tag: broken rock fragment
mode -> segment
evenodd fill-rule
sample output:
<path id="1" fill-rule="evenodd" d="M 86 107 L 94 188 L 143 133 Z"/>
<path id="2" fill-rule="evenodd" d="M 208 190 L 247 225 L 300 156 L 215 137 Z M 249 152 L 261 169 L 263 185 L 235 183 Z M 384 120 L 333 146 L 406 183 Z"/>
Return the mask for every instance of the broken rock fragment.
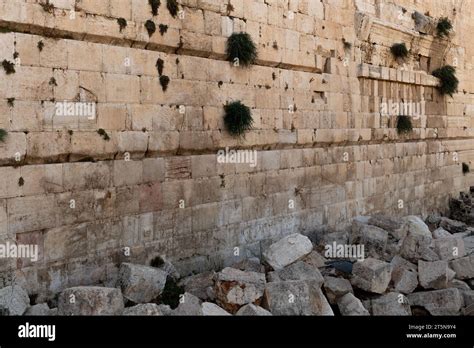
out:
<path id="1" fill-rule="evenodd" d="M 300 234 L 293 234 L 288 236 L 287 236 L 277 242 L 272 244 L 263 254 L 265 261 L 275 270 L 279 270 L 284 268 L 292 263 L 309 254 L 313 250 L 313 246 L 309 238 Z"/>
<path id="2" fill-rule="evenodd" d="M 469 279 L 474 278 L 474 255 L 470 255 L 465 257 L 454 260 L 450 262 L 450 266 L 454 271 L 456 274 L 455 278 L 460 279 Z"/>
<path id="3" fill-rule="evenodd" d="M 369 258 L 363 261 L 359 261 L 354 264 L 353 271 L 353 276 L 351 280 L 352 285 L 356 287 L 369 292 L 383 294 L 387 288 L 390 282 L 391 276 L 391 264 L 373 258 Z"/>
<path id="4" fill-rule="evenodd" d="M 253 304 L 248 304 L 239 309 L 239 311 L 235 314 L 238 316 L 270 316 L 273 314 L 261 307 Z"/>
<path id="5" fill-rule="evenodd" d="M 202 305 L 202 312 L 204 316 L 227 316 L 232 315 L 214 303 L 204 302 Z"/>
<path id="6" fill-rule="evenodd" d="M 340 312 L 343 316 L 369 316 L 370 314 L 359 299 L 355 297 L 352 293 L 348 293 L 337 300 L 337 304 Z"/>
<path id="7" fill-rule="evenodd" d="M 26 291 L 21 287 L 17 285 L 13 285 L 15 286 L 10 286 L 0 289 L 0 314 L 11 316 L 18 316 L 23 315 L 29 306 L 30 300 L 28 295 Z"/>
<path id="8" fill-rule="evenodd" d="M 331 304 L 335 304 L 338 299 L 348 293 L 353 293 L 353 289 L 349 280 L 343 278 L 329 277 L 325 277 L 324 282 L 324 289 L 328 300 Z"/>
<path id="9" fill-rule="evenodd" d="M 463 304 L 463 298 L 459 290 L 454 288 L 447 289 L 413 293 L 408 295 L 408 300 L 411 306 L 420 306 L 426 309 L 431 315 L 440 316 L 447 315 L 445 316 L 459 315 Z"/>
<path id="10" fill-rule="evenodd" d="M 281 270 L 270 272 L 268 276 L 269 281 L 279 281 L 302 280 L 313 280 L 317 282 L 321 285 L 323 284 L 324 280 L 319 270 L 316 268 L 302 261 L 297 262 L 292 264 Z"/>
<path id="11" fill-rule="evenodd" d="M 443 289 L 447 287 L 449 274 L 448 273 L 448 265 L 447 261 L 443 261 L 427 262 L 420 260 L 418 263 L 419 280 L 422 287 L 426 289 Z"/>
<path id="12" fill-rule="evenodd" d="M 377 316 L 381 316 L 385 315 L 390 316 L 408 316 L 412 315 L 411 308 L 408 301 L 408 298 L 403 295 L 403 294 L 395 292 L 391 292 L 378 298 L 370 300 L 370 307 L 372 315 Z"/>
<path id="13" fill-rule="evenodd" d="M 66 316 L 70 315 L 79 316 L 102 315 L 121 315 L 124 309 L 123 297 L 120 289 L 115 288 L 95 287 L 73 287 L 65 290 L 60 294 L 58 302 L 58 315 Z"/>

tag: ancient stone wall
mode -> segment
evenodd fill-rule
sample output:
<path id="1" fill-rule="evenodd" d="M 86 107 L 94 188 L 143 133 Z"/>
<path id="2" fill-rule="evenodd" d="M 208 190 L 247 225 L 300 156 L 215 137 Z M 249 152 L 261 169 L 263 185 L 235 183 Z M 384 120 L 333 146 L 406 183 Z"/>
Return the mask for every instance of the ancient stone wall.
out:
<path id="1" fill-rule="evenodd" d="M 156 17 L 145 0 L 0 0 L 0 61 L 15 62 L 13 74 L 0 69 L 0 127 L 9 133 L 0 147 L 0 239 L 39 246 L 39 261 L 0 259 L 3 284 L 15 278 L 26 282 L 30 293 L 59 291 L 68 286 L 95 284 L 114 278 L 119 262 L 148 262 L 158 254 L 172 260 L 184 273 L 223 265 L 260 252 L 263 244 L 296 231 L 313 236 L 346 227 L 354 216 L 382 211 L 400 216 L 447 209 L 448 198 L 473 185 L 472 175 L 463 172 L 462 163 L 469 164 L 474 159 L 473 106 L 474 80 L 472 72 L 474 51 L 472 40 L 474 3 L 470 1 L 420 0 L 390 2 L 381 0 L 180 0 L 180 14 L 172 18 L 163 1 Z M 249 68 L 236 67 L 226 61 L 226 39 L 231 33 L 247 31 L 258 45 L 259 61 Z M 223 104 L 238 99 L 253 109 L 254 128 L 241 139 L 227 134 L 223 122 Z M 396 127 L 397 114 L 383 115 L 382 106 L 402 101 L 423 108 L 413 118 L 413 132 L 399 136 Z M 429 73 L 445 64 L 456 65 L 460 91 L 451 98 L 437 93 L 438 80 Z M 429 18 L 449 17 L 455 27 L 450 38 L 440 38 L 416 24 L 412 16 L 417 11 Z M 257 165 L 218 163 L 216 153 L 227 148 L 257 150 Z M 57 102 L 92 102 L 96 108 L 96 118 L 57 116 Z M 392 57 L 389 47 L 403 41 L 412 52 L 403 64 Z M 171 79 L 167 90 L 163 92 L 156 65 L 158 59 L 164 60 L 164 74 Z M 151 19 L 158 29 L 150 38 L 144 23 Z M 126 20 L 126 27 L 120 28 L 118 18 Z"/>

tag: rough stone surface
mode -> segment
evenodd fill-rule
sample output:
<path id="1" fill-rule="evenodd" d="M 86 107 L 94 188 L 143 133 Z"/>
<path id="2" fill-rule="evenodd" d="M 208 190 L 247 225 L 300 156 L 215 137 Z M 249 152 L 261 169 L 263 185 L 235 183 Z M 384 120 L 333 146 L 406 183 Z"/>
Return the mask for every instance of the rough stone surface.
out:
<path id="1" fill-rule="evenodd" d="M 432 242 L 433 240 L 432 235 L 428 227 L 419 217 L 412 216 L 405 219 L 408 232 L 406 237 L 404 238 L 400 252 L 401 256 L 413 262 L 416 262 L 420 259 L 427 261 L 435 261 L 439 260 L 438 255 L 432 249 Z"/>
<path id="2" fill-rule="evenodd" d="M 323 284 L 324 280 L 319 270 L 316 268 L 302 261 L 299 261 L 292 264 L 281 270 L 270 272 L 268 275 L 268 280 L 272 282 L 279 281 L 304 280 L 313 280 L 317 282 L 321 285 Z"/>
<path id="3" fill-rule="evenodd" d="M 459 233 L 464 232 L 467 230 L 467 225 L 464 223 L 460 221 L 453 220 L 445 217 L 442 217 L 440 223 L 440 227 L 453 234 L 455 233 Z"/>
<path id="4" fill-rule="evenodd" d="M 313 267 L 317 268 L 324 267 L 327 260 L 326 258 L 321 255 L 321 254 L 314 250 L 313 251 L 303 258 L 302 257 L 302 261 Z"/>
<path id="5" fill-rule="evenodd" d="M 77 316 L 100 315 L 121 315 L 124 310 L 123 298 L 120 289 L 99 287 L 75 287 L 64 290 L 60 295 L 58 302 L 58 315 L 73 315 Z"/>
<path id="6" fill-rule="evenodd" d="M 189 293 L 184 293 L 181 298 L 178 307 L 169 315 L 178 316 L 202 316 L 203 312 L 201 302 L 197 297 Z"/>
<path id="7" fill-rule="evenodd" d="M 447 261 L 453 260 L 457 258 L 462 258 L 465 254 L 464 242 L 462 238 L 451 237 L 445 238 L 439 238 L 434 240 L 434 249 L 437 254 L 441 260 L 449 260 Z"/>
<path id="8" fill-rule="evenodd" d="M 349 242 L 351 244 L 359 244 L 364 245 L 365 257 L 382 258 L 384 255 L 387 244 L 388 236 L 388 232 L 378 227 L 369 225 L 364 225 L 359 228 L 357 233 L 353 233 L 350 237 Z"/>
<path id="9" fill-rule="evenodd" d="M 179 281 L 178 285 L 184 287 L 185 291 L 192 294 L 196 296 L 200 299 L 204 301 L 210 300 L 214 300 L 215 296 L 213 287 L 214 285 L 215 272 L 211 271 L 212 272 L 207 272 L 201 273 L 184 278 Z"/>
<path id="10" fill-rule="evenodd" d="M 467 279 L 474 278 L 474 255 L 473 255 L 465 257 L 454 260 L 449 263 L 451 269 L 453 269 L 456 274 L 456 278 L 461 279 Z"/>
<path id="11" fill-rule="evenodd" d="M 241 306 L 251 303 L 259 304 L 264 293 L 266 280 L 265 278 L 265 274 L 254 272 L 246 272 L 231 268 L 226 268 L 217 274 L 216 273 L 215 290 L 217 303 L 223 308 L 231 313 L 236 313 Z"/>
<path id="12" fill-rule="evenodd" d="M 371 315 L 363 305 L 362 302 L 351 293 L 347 293 L 347 294 L 338 299 L 337 303 L 340 313 L 344 316 L 366 316 Z"/>
<path id="13" fill-rule="evenodd" d="M 354 264 L 353 271 L 353 277 L 351 280 L 352 285 L 366 291 L 380 294 L 384 293 L 388 286 L 391 278 L 391 264 L 372 258 L 369 258 L 363 261 L 359 261 Z"/>
<path id="14" fill-rule="evenodd" d="M 251 259 L 246 259 L 232 265 L 231 268 L 233 268 L 238 269 L 242 271 L 246 271 L 264 273 L 265 269 L 258 258 L 249 258 Z"/>
<path id="15" fill-rule="evenodd" d="M 263 254 L 265 261 L 275 270 L 280 270 L 310 253 L 313 248 L 311 241 L 307 237 L 300 234 L 292 234 L 271 245 Z"/>
<path id="16" fill-rule="evenodd" d="M 156 304 L 148 303 L 150 304 L 140 304 L 132 307 L 126 308 L 125 309 L 123 313 L 124 316 L 162 316 L 164 315 L 159 306 Z"/>
<path id="17" fill-rule="evenodd" d="M 392 316 L 408 316 L 412 315 L 411 309 L 407 297 L 400 293 L 395 292 L 391 292 L 376 299 L 371 299 L 370 304 L 371 314 L 377 316 L 381 316 L 385 315 Z"/>
<path id="18" fill-rule="evenodd" d="M 272 313 L 259 306 L 257 306 L 253 304 L 249 304 L 240 308 L 238 312 L 235 314 L 238 316 L 272 316 Z"/>
<path id="19" fill-rule="evenodd" d="M 444 238 L 451 238 L 452 236 L 452 234 L 444 229 L 440 227 L 432 232 L 433 238 L 437 239 Z"/>
<path id="20" fill-rule="evenodd" d="M 30 301 L 28 295 L 25 290 L 21 287 L 17 285 L 13 285 L 0 289 L 0 311 L 3 315 L 7 315 L 16 316 L 23 315 L 29 306 Z"/>
<path id="21" fill-rule="evenodd" d="M 273 282 L 267 283 L 265 290 L 264 307 L 270 311 L 274 315 L 286 316 L 295 315 L 309 315 L 332 316 L 334 314 L 328 302 L 320 288 L 320 284 L 316 281 L 287 281 L 283 282 Z"/>
<path id="22" fill-rule="evenodd" d="M 447 287 L 448 281 L 448 261 L 443 261 L 427 262 L 420 260 L 418 263 L 419 281 L 421 286 L 426 289 L 443 289 Z"/>
<path id="23" fill-rule="evenodd" d="M 324 277 L 324 288 L 326 296 L 328 300 L 331 304 L 336 304 L 337 300 L 341 297 L 348 293 L 353 293 L 353 289 L 349 280 L 343 278 L 329 277 Z"/>
<path id="24" fill-rule="evenodd" d="M 202 312 L 204 316 L 227 316 L 232 315 L 214 303 L 205 302 L 203 303 L 202 304 Z"/>
<path id="25" fill-rule="evenodd" d="M 158 297 L 165 287 L 167 276 L 167 272 L 157 268 L 146 266 L 130 264 L 131 263 L 122 263 L 119 272 L 119 285 L 125 298 L 136 303 L 147 303 Z"/>
<path id="26" fill-rule="evenodd" d="M 406 235 L 407 231 L 403 222 L 401 219 L 385 215 L 380 214 L 376 214 L 371 216 L 368 222 L 369 224 L 380 228 L 386 231 L 393 237 L 397 240 L 403 239 Z"/>
<path id="27" fill-rule="evenodd" d="M 40 304 L 34 305 L 28 308 L 24 315 L 27 316 L 51 316 L 52 314 L 51 310 L 48 305 L 49 304 L 44 303 Z"/>
<path id="28" fill-rule="evenodd" d="M 454 288 L 449 288 L 451 289 L 435 290 L 436 291 L 419 292 L 408 295 L 408 300 L 411 306 L 419 306 L 424 308 L 432 315 L 439 316 L 448 315 L 446 316 L 459 315 L 463 304 L 463 298 L 459 290 Z"/>

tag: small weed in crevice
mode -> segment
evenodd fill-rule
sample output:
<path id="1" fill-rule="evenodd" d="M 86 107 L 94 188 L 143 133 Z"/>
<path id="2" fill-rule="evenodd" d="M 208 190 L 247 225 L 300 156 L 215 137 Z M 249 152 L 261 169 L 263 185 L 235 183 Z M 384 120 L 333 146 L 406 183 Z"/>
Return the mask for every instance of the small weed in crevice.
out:
<path id="1" fill-rule="evenodd" d="M 218 83 L 218 87 L 221 88 L 223 85 L 223 81 L 219 81 Z"/>
<path id="2" fill-rule="evenodd" d="M 401 115 L 397 117 L 397 132 L 399 135 L 406 134 L 412 132 L 413 128 L 412 122 L 410 117 L 409 116 Z"/>
<path id="3" fill-rule="evenodd" d="M 170 13 L 174 19 L 178 14 L 179 10 L 179 8 L 178 4 L 176 0 L 167 0 L 167 8 Z"/>
<path id="4" fill-rule="evenodd" d="M 163 75 L 159 77 L 160 83 L 160 84 L 162 87 L 163 92 L 165 92 L 167 91 L 170 80 L 169 76 Z"/>
<path id="5" fill-rule="evenodd" d="M 224 121 L 226 128 L 231 135 L 236 136 L 240 136 L 244 134 L 248 130 L 252 129 L 253 121 L 252 114 L 250 108 L 245 105 L 240 101 L 236 101 L 231 103 L 224 106 L 225 114 Z"/>
<path id="6" fill-rule="evenodd" d="M 451 22 L 447 17 L 443 17 L 439 19 L 436 29 L 437 29 L 437 36 L 440 37 L 448 37 L 453 27 Z"/>
<path id="7" fill-rule="evenodd" d="M 103 129 L 102 128 L 97 131 L 97 132 L 105 141 L 109 141 L 110 139 L 109 134 L 108 136 L 107 132 Z"/>
<path id="8" fill-rule="evenodd" d="M 230 15 L 235 9 L 233 5 L 229 2 L 227 5 L 226 9 L 227 15 Z"/>
<path id="9" fill-rule="evenodd" d="M 248 33 L 243 32 L 239 33 L 234 33 L 228 38 L 227 45 L 227 58 L 230 62 L 239 63 L 235 65 L 248 66 L 252 64 L 256 61 L 258 55 L 256 46 L 251 37 Z"/>
<path id="10" fill-rule="evenodd" d="M 156 66 L 160 77 L 161 76 L 163 75 L 164 65 L 164 60 L 160 58 L 159 57 L 156 63 Z"/>
<path id="11" fill-rule="evenodd" d="M 275 72 L 272 72 L 272 79 L 275 80 L 276 80 L 277 77 Z"/>
<path id="12" fill-rule="evenodd" d="M 10 108 L 13 108 L 15 103 L 15 98 L 7 98 L 7 103 Z"/>
<path id="13" fill-rule="evenodd" d="M 161 24 L 159 26 L 159 31 L 162 36 L 167 33 L 169 27 L 167 26 L 169 25 Z"/>
<path id="14" fill-rule="evenodd" d="M 8 132 L 6 130 L 2 129 L 0 129 L 0 142 L 4 142 L 8 134 Z"/>
<path id="15" fill-rule="evenodd" d="M 16 61 L 17 58 L 19 58 L 19 52 L 15 51 L 13 55 L 13 57 Z"/>
<path id="16" fill-rule="evenodd" d="M 43 41 L 39 41 L 37 45 L 38 50 L 41 52 L 43 51 L 44 47 L 45 46 Z"/>
<path id="17" fill-rule="evenodd" d="M 407 48 L 405 43 L 399 43 L 392 45 L 390 49 L 391 52 L 395 58 L 405 59 L 408 55 L 409 52 Z"/>
<path id="18" fill-rule="evenodd" d="M 44 11 L 52 14 L 54 11 L 54 5 L 49 2 L 49 0 L 45 0 L 47 1 L 44 3 L 40 3 L 40 5 Z"/>
<path id="19" fill-rule="evenodd" d="M 344 49 L 346 50 L 350 50 L 352 47 L 352 43 L 347 41 L 344 37 L 342 40 L 343 41 Z"/>
<path id="20" fill-rule="evenodd" d="M 181 295 L 185 293 L 184 287 L 179 286 L 176 280 L 170 276 L 168 276 L 166 282 L 164 289 L 159 298 L 159 303 L 166 305 L 169 305 L 172 309 L 176 309 L 179 306 L 180 302 Z"/>
<path id="21" fill-rule="evenodd" d="M 3 68 L 5 71 L 7 75 L 8 75 L 12 74 L 16 72 L 15 69 L 15 64 L 12 62 L 5 60 L 3 60 L 2 63 Z"/>
<path id="22" fill-rule="evenodd" d="M 74 133 L 73 130 L 68 130 L 68 133 L 71 137 Z"/>
<path id="23" fill-rule="evenodd" d="M 278 50 L 279 47 L 277 41 L 274 41 L 272 47 L 276 50 Z"/>
<path id="24" fill-rule="evenodd" d="M 118 18 L 117 20 L 118 26 L 119 24 L 120 32 L 122 32 L 127 26 L 127 22 L 125 18 Z"/>
<path id="25" fill-rule="evenodd" d="M 165 261 L 159 256 L 158 256 L 154 258 L 150 261 L 150 266 L 155 268 L 159 268 L 165 264 Z"/>
<path id="26" fill-rule="evenodd" d="M 465 176 L 467 174 L 470 173 L 470 168 L 468 164 L 463 162 L 462 165 L 462 171 Z"/>
<path id="27" fill-rule="evenodd" d="M 20 177 L 18 183 L 18 184 L 20 187 L 24 186 L 25 182 L 24 178 L 22 177 Z"/>
<path id="28" fill-rule="evenodd" d="M 159 0 L 149 0 L 149 4 L 151 7 L 153 16 L 157 16 L 158 14 L 158 10 L 161 4 L 161 1 Z"/>
<path id="29" fill-rule="evenodd" d="M 155 23 L 151 20 L 147 20 L 145 23 L 145 27 L 148 33 L 148 34 L 150 38 L 156 31 L 156 27 Z"/>
<path id="30" fill-rule="evenodd" d="M 456 75 L 456 70 L 453 66 L 447 65 L 433 71 L 432 75 L 436 77 L 441 81 L 438 87 L 439 92 L 443 95 L 449 94 L 452 97 L 454 93 L 456 93 L 458 89 L 459 81 Z"/>
<path id="31" fill-rule="evenodd" d="M 56 79 L 53 77 L 52 76 L 49 82 L 49 85 L 54 86 L 58 86 L 57 83 Z"/>

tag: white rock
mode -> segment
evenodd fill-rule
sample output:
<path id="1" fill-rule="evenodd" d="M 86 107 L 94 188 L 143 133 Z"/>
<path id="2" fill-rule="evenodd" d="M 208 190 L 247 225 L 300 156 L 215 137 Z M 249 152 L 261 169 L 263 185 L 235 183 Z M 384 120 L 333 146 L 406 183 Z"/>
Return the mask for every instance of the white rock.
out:
<path id="1" fill-rule="evenodd" d="M 0 289 L 0 313 L 3 313 L 4 315 L 17 316 L 23 315 L 29 306 L 30 299 L 26 291 L 21 287 L 17 285 L 13 285 L 15 286 L 10 286 Z"/>
<path id="2" fill-rule="evenodd" d="M 122 263 L 119 270 L 119 280 L 118 284 L 122 291 L 125 298 L 139 304 L 142 303 L 146 303 L 150 302 L 158 297 L 164 289 L 168 275 L 166 271 L 153 267 L 138 265 L 127 263 Z"/>
<path id="3" fill-rule="evenodd" d="M 313 246 L 309 238 L 300 234 L 294 234 L 287 236 L 270 246 L 263 254 L 265 261 L 275 270 L 279 270 L 284 268 L 292 263 L 309 254 L 313 250 Z"/>
<path id="4" fill-rule="evenodd" d="M 204 316 L 227 316 L 232 315 L 220 307 L 213 303 L 208 302 L 204 302 L 202 305 L 202 312 Z"/>

